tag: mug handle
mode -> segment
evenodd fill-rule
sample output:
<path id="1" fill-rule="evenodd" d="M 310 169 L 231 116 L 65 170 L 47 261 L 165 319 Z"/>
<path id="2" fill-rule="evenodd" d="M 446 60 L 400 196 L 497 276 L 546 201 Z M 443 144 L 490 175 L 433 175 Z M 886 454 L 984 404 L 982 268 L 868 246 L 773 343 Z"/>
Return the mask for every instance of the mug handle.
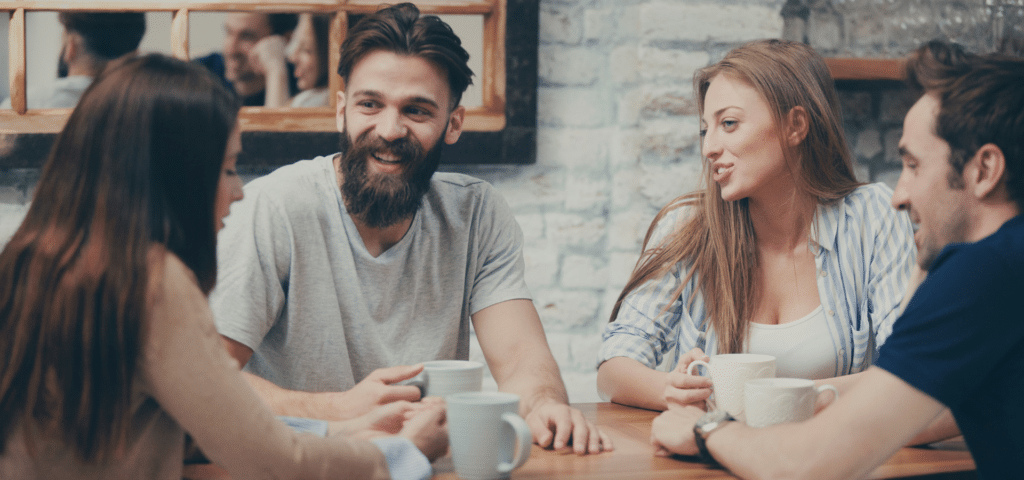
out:
<path id="1" fill-rule="evenodd" d="M 834 386 L 830 384 L 822 384 L 814 389 L 819 397 L 823 392 L 827 391 L 831 391 L 833 394 L 833 399 L 826 407 L 831 404 L 838 400 L 839 396 L 839 390 Z"/>
<path id="2" fill-rule="evenodd" d="M 532 434 L 526 422 L 517 413 L 507 412 L 502 414 L 501 419 L 512 427 L 518 441 L 518 446 L 516 454 L 511 462 L 500 462 L 497 467 L 498 472 L 504 474 L 509 473 L 513 470 L 522 466 L 528 459 L 530 455 L 532 443 Z"/>
<path id="3" fill-rule="evenodd" d="M 690 363 L 687 370 L 687 375 L 695 375 L 696 368 L 699 366 L 704 366 L 708 373 L 707 377 L 710 377 L 710 367 L 708 363 L 701 360 L 697 360 Z"/>
<path id="4" fill-rule="evenodd" d="M 417 375 L 409 379 L 397 383 L 394 385 L 405 386 L 414 386 L 418 388 L 420 392 L 420 399 L 423 399 L 427 394 L 429 386 L 429 378 L 425 369 Z"/>

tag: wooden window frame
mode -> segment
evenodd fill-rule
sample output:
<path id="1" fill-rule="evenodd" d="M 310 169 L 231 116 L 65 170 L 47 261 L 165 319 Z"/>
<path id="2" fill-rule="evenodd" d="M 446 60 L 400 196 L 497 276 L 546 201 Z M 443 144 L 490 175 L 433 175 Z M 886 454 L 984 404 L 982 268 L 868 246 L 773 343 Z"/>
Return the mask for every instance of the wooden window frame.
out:
<path id="1" fill-rule="evenodd" d="M 171 51 L 174 57 L 189 59 L 189 16 L 194 12 L 253 11 L 333 14 L 330 45 L 330 106 L 314 108 L 243 107 L 239 117 L 247 154 L 239 159 L 242 164 L 274 166 L 335 151 L 338 144 L 335 116 L 336 92 L 342 88 L 342 79 L 336 74 L 341 42 L 347 28 L 349 15 L 373 13 L 383 3 L 379 0 L 214 0 L 196 1 L 174 0 L 111 0 L 89 1 L 52 0 L 0 0 L 0 12 L 9 12 L 9 62 L 11 110 L 0 110 L 0 135 L 16 137 L 5 151 L 0 150 L 0 168 L 37 167 L 43 162 L 55 135 L 64 126 L 71 109 L 26 109 L 26 61 L 25 14 L 34 11 L 141 11 L 172 12 Z M 423 14 L 483 15 L 483 72 L 475 72 L 474 82 L 481 86 L 482 105 L 467 108 L 463 135 L 456 144 L 445 148 L 442 160 L 443 164 L 527 164 L 535 162 L 538 21 L 539 0 L 438 0 L 416 3 Z"/>

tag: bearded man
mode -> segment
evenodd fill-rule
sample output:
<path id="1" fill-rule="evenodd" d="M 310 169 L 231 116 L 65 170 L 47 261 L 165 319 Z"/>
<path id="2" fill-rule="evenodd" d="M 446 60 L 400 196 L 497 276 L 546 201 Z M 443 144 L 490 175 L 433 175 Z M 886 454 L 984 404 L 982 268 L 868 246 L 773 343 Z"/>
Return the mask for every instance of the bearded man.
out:
<path id="1" fill-rule="evenodd" d="M 288 165 L 245 186 L 245 200 L 236 204 L 219 239 L 219 278 L 211 302 L 218 327 L 230 352 L 245 368 L 256 390 L 279 414 L 336 421 L 361 414 L 382 403 L 421 398 L 418 387 L 399 384 L 421 372 L 424 360 L 468 358 L 471 322 L 499 389 L 520 395 L 522 412 L 538 445 L 560 449 L 571 445 L 578 454 L 612 449 L 608 438 L 567 403 L 566 391 L 523 278 L 522 233 L 508 206 L 487 182 L 460 174 L 436 173 L 442 146 L 459 140 L 466 109 L 458 104 L 473 75 L 466 63 L 469 56 L 450 27 L 435 16 L 420 16 L 415 5 L 401 4 L 370 14 L 351 29 L 343 45 L 339 69 L 347 90 L 338 93 L 337 124 L 342 140 L 342 153 Z"/>

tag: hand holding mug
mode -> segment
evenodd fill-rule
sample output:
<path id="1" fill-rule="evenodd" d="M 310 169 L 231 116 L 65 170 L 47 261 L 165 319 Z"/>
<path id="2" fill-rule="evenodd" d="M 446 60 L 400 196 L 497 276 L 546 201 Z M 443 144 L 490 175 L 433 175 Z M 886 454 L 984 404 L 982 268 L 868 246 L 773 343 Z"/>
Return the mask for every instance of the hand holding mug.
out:
<path id="1" fill-rule="evenodd" d="M 688 370 L 691 363 L 697 361 L 709 362 L 710 358 L 699 348 L 694 348 L 680 357 L 676 368 L 667 374 L 664 392 L 664 398 L 669 409 L 684 406 L 694 406 L 706 411 L 706 402 L 712 392 L 712 383 L 709 378 L 690 374 Z"/>

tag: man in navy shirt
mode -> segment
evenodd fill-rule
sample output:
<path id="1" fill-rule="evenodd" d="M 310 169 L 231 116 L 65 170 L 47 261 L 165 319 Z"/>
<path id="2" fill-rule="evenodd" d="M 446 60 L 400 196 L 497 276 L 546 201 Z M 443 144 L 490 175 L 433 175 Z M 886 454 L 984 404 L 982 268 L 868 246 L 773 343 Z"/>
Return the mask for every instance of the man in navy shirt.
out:
<path id="1" fill-rule="evenodd" d="M 918 265 L 929 273 L 896 323 L 875 365 L 848 384 L 838 400 L 808 421 L 760 429 L 748 428 L 722 412 L 705 413 L 694 407 L 674 406 L 656 419 L 652 427 L 652 441 L 659 453 L 697 454 L 720 463 L 740 477 L 797 478 L 862 478 L 903 446 L 956 421 L 977 464 L 979 479 L 1024 478 L 1024 400 L 1024 217 L 1021 208 L 1024 196 L 1024 59 L 997 55 L 971 56 L 948 44 L 933 42 L 917 51 L 908 62 L 908 77 L 925 92 L 907 114 L 899 147 L 904 166 L 892 200 L 895 208 L 907 210 L 917 225 Z"/>

